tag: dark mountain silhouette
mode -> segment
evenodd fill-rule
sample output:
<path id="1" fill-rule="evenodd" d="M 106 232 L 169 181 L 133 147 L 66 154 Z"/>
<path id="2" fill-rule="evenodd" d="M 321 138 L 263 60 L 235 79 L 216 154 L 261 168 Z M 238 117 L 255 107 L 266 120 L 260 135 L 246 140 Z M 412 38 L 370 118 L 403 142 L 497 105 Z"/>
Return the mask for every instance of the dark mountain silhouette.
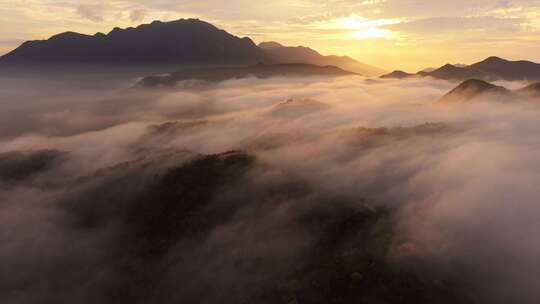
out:
<path id="1" fill-rule="evenodd" d="M 414 74 L 408 74 L 404 72 L 400 73 L 383 75 L 382 78 L 397 78 L 399 79 L 417 75 L 425 77 L 429 76 L 437 79 L 450 80 L 464 80 L 473 78 L 488 81 L 495 81 L 499 80 L 516 81 L 528 80 L 531 81 L 540 80 L 540 64 L 529 61 L 511 61 L 496 57 L 490 57 L 482 61 L 468 66 L 447 64 L 435 70 L 424 70 Z"/>
<path id="2" fill-rule="evenodd" d="M 319 76 L 336 76 L 355 75 L 355 73 L 349 72 L 334 66 L 319 66 L 307 64 L 281 64 L 267 65 L 260 63 L 256 65 L 244 67 L 225 67 L 211 68 L 189 69 L 180 70 L 171 74 L 162 76 L 151 76 L 143 78 L 137 86 L 144 87 L 170 87 L 175 86 L 179 81 L 196 80 L 211 83 L 219 82 L 231 79 L 241 79 L 251 77 L 262 79 L 281 76 L 292 77 Z"/>
<path id="3" fill-rule="evenodd" d="M 259 44 L 259 47 L 270 57 L 277 62 L 282 63 L 306 63 L 323 66 L 332 65 L 367 76 L 378 76 L 383 74 L 384 70 L 359 62 L 347 56 L 324 56 L 312 49 L 307 47 L 299 46 L 296 47 L 284 46 L 276 42 L 264 42 Z"/>
<path id="4" fill-rule="evenodd" d="M 264 52 L 260 49 L 248 38 L 239 38 L 198 19 L 183 19 L 166 23 L 157 21 L 134 28 L 121 29 L 116 27 L 108 34 L 98 33 L 92 36 L 69 32 L 56 35 L 47 40 L 27 41 L 16 49 L 0 58 L 1 63 L 26 63 L 30 62 L 41 63 L 138 63 L 187 63 L 194 64 L 198 63 L 252 64 L 262 61 L 270 61 Z"/>
<path id="5" fill-rule="evenodd" d="M 450 103 L 463 102 L 470 101 L 478 97 L 483 96 L 487 94 L 491 94 L 495 97 L 502 97 L 510 95 L 510 91 L 503 87 L 494 85 L 489 83 L 482 80 L 474 79 L 469 79 L 459 85 L 441 98 L 440 102 Z"/>
<path id="6" fill-rule="evenodd" d="M 438 79 L 453 80 L 460 80 L 472 78 L 483 79 L 485 80 L 491 78 L 488 74 L 480 70 L 472 69 L 469 67 L 460 67 L 449 64 L 443 66 L 430 72 L 419 72 L 418 75 L 423 76 L 430 76 Z"/>
<path id="7" fill-rule="evenodd" d="M 414 74 L 408 73 L 400 70 L 396 70 L 392 72 L 391 73 L 380 76 L 380 78 L 385 79 L 401 79 L 417 76 Z"/>
<path id="8" fill-rule="evenodd" d="M 471 69 L 468 66 L 464 67 L 448 64 L 436 69 L 425 69 L 415 74 L 409 73 L 402 71 L 395 71 L 389 74 L 384 75 L 379 78 L 386 79 L 402 79 L 412 77 L 426 77 L 430 76 L 438 79 L 451 80 L 460 80 L 473 78 L 489 80 L 490 76 L 486 73 L 479 70 Z"/>
<path id="9" fill-rule="evenodd" d="M 468 68 L 482 71 L 487 74 L 492 78 L 512 81 L 513 80 L 540 80 L 540 64 L 529 61 L 510 61 L 496 57 L 489 57 L 483 61 L 473 64 Z"/>
<path id="10" fill-rule="evenodd" d="M 113 64 L 122 66 L 141 65 L 164 65 L 177 64 L 197 66 L 206 65 L 253 65 L 260 62 L 271 64 L 305 63 L 323 66 L 332 65 L 366 75 L 379 75 L 385 72 L 379 69 L 359 62 L 349 57 L 331 56 L 324 56 L 307 47 L 285 47 L 275 42 L 261 43 L 259 48 L 250 38 L 239 38 L 206 22 L 196 19 L 182 19 L 170 22 L 156 21 L 133 28 L 115 28 L 107 34 L 86 35 L 72 32 L 61 33 L 46 40 L 27 41 L 16 49 L 0 58 L 0 64 L 8 65 L 13 64 L 56 64 L 104 64 L 109 67 Z"/>
<path id="11" fill-rule="evenodd" d="M 473 100 L 479 97 L 489 96 L 491 100 L 499 101 L 508 100 L 521 100 L 529 98 L 540 98 L 540 83 L 534 83 L 523 88 L 511 91 L 501 86 L 497 86 L 481 80 L 475 79 L 469 79 L 459 85 L 451 91 L 441 98 L 441 102 L 464 102 Z"/>
<path id="12" fill-rule="evenodd" d="M 268 41 L 266 42 L 260 42 L 258 46 L 263 49 L 268 50 L 285 48 L 288 48 L 279 43 L 274 41 Z M 293 49 L 294 49 L 294 47 L 290 47 Z"/>

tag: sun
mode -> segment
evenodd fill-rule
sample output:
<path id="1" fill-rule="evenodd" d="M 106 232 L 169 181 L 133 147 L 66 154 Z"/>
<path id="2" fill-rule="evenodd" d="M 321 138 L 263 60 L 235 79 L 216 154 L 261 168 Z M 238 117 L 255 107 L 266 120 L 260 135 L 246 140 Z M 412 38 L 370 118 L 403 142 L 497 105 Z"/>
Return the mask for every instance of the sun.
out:
<path id="1" fill-rule="evenodd" d="M 384 29 L 376 28 L 369 28 L 364 30 L 358 31 L 356 31 L 351 34 L 353 38 L 360 40 L 379 38 L 385 39 L 389 39 L 393 38 L 393 34 L 392 31 Z"/>
<path id="2" fill-rule="evenodd" d="M 399 23 L 399 20 L 389 19 L 378 19 L 370 20 L 357 15 L 339 19 L 337 23 L 341 26 L 340 27 L 350 31 L 349 36 L 355 39 L 361 40 L 370 39 L 391 39 L 395 38 L 396 34 L 392 31 L 381 27 L 385 25 L 394 24 Z"/>
<path id="3" fill-rule="evenodd" d="M 354 17 L 348 17 L 340 19 L 339 19 L 338 23 L 343 27 L 347 29 L 350 29 L 355 30 L 365 28 L 367 25 L 368 20 L 362 17 L 356 16 Z"/>

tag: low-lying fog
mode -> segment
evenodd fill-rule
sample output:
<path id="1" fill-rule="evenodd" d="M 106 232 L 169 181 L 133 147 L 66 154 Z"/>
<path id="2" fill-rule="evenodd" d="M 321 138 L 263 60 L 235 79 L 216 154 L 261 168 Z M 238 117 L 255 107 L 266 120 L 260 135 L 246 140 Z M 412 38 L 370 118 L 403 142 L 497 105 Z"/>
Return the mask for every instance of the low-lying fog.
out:
<path id="1" fill-rule="evenodd" d="M 175 90 L 139 90 L 126 85 L 104 88 L 77 82 L 67 83 L 49 79 L 0 78 L 0 297 L 3 303 L 30 303 L 51 302 L 102 303 L 110 300 L 111 289 L 123 289 L 131 278 L 117 267 L 117 251 L 135 247 L 139 240 L 124 227 L 120 214 L 148 180 L 199 156 L 240 150 L 256 159 L 238 187 L 220 192 L 215 199 L 238 201 L 237 210 L 196 242 L 179 241 L 160 254 L 160 262 L 168 265 L 163 275 L 151 273 L 161 292 L 171 294 L 171 300 L 194 299 L 209 303 L 233 294 L 239 285 L 257 288 L 254 278 L 236 268 L 238 256 L 263 256 L 300 262 L 313 235 L 291 220 L 294 213 L 317 204 L 332 204 L 334 197 L 342 198 L 350 208 L 387 208 L 397 216 L 397 226 L 387 258 L 434 278 L 450 278 L 466 287 L 461 292 L 484 303 L 538 303 L 540 296 L 536 278 L 540 275 L 540 207 L 539 203 L 540 159 L 540 101 L 493 103 L 487 100 L 467 104 L 439 105 L 436 100 L 458 84 L 428 79 L 391 80 L 379 81 L 355 76 L 336 78 L 234 80 L 212 85 L 185 83 Z M 312 189 L 305 195 L 280 196 L 279 207 L 254 211 L 248 202 L 268 200 L 265 189 L 293 180 Z M 260 273 L 271 277 L 282 269 L 277 265 L 260 269 Z M 97 224 L 79 224 L 80 216 L 100 219 Z M 135 259 L 129 263 L 148 268 L 150 262 Z M 212 290 L 197 290 L 212 281 Z M 505 83 L 507 87 L 520 87 L 524 84 Z M 145 294 L 141 298 L 166 300 Z"/>

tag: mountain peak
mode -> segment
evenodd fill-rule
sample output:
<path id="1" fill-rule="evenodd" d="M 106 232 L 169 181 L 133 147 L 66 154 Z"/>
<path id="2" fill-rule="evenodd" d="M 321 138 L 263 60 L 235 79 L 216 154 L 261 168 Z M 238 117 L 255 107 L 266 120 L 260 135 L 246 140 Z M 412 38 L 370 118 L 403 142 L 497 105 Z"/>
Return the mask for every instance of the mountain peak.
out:
<path id="1" fill-rule="evenodd" d="M 483 71 L 472 68 L 468 66 L 466 67 L 462 67 L 450 64 L 447 64 L 430 72 L 422 71 L 416 74 L 423 76 L 430 76 L 438 79 L 455 80 L 472 79 L 470 78 L 479 79 L 486 79 L 487 77 Z"/>
<path id="2" fill-rule="evenodd" d="M 441 70 L 451 70 L 458 69 L 460 68 L 452 64 L 451 64 L 448 63 L 438 69 Z"/>
<path id="3" fill-rule="evenodd" d="M 285 47 L 283 45 L 277 42 L 273 41 L 270 41 L 266 42 L 261 42 L 258 46 L 263 49 L 268 49 L 281 48 Z"/>
<path id="4" fill-rule="evenodd" d="M 474 89 L 475 90 L 484 90 L 493 88 L 498 87 L 494 85 L 485 81 L 477 79 L 468 79 L 460 84 L 458 87 L 464 90 Z"/>
<path id="5" fill-rule="evenodd" d="M 392 72 L 391 73 L 380 76 L 380 78 L 385 79 L 401 79 L 414 76 L 414 74 L 411 74 L 400 70 L 396 70 Z"/>
<path id="6" fill-rule="evenodd" d="M 108 34 L 97 33 L 91 36 L 72 32 L 67 32 L 56 35 L 47 40 L 41 40 L 23 44 L 13 51 L 0 58 L 3 63 L 70 63 L 107 63 L 112 62 L 120 64 L 244 64 L 253 64 L 257 62 L 270 60 L 271 59 L 248 38 L 240 38 L 217 28 L 209 23 L 196 19 L 181 19 L 168 22 L 155 21 L 151 23 L 123 29 L 115 26 Z"/>
<path id="7" fill-rule="evenodd" d="M 529 61 L 511 61 L 495 56 L 491 56 L 479 62 L 469 65 L 447 64 L 433 71 L 421 71 L 416 74 L 423 76 L 430 76 L 438 79 L 455 80 L 480 79 L 490 81 L 502 80 L 513 81 L 536 81 L 540 80 L 540 64 Z"/>
<path id="8" fill-rule="evenodd" d="M 91 36 L 74 32 L 72 31 L 67 31 L 62 33 L 51 36 L 48 40 L 51 41 L 60 41 L 73 40 L 83 38 L 91 37 Z"/>
<path id="9" fill-rule="evenodd" d="M 111 35 L 122 32 L 125 30 L 123 29 L 122 29 L 119 27 L 115 27 L 107 34 L 110 35 Z"/>
<path id="10" fill-rule="evenodd" d="M 490 56 L 481 62 L 489 64 L 500 63 L 504 63 L 508 62 L 508 61 L 502 58 L 495 56 Z"/>
<path id="11" fill-rule="evenodd" d="M 349 57 L 325 56 L 312 49 L 305 47 L 287 47 L 275 42 L 263 42 L 258 46 L 248 37 L 237 37 L 207 22 L 197 19 L 180 19 L 166 22 L 157 21 L 126 28 L 115 27 L 108 33 L 97 33 L 91 36 L 72 32 L 68 32 L 56 35 L 47 40 L 32 41 L 24 43 L 16 49 L 0 58 L 1 64 L 67 64 L 114 63 L 120 65 L 155 65 L 185 64 L 194 65 L 251 65 L 260 62 L 269 64 L 286 63 L 305 63 L 323 66 L 335 66 L 366 75 L 379 75 L 385 73 L 379 69 L 359 62 Z"/>
<path id="12" fill-rule="evenodd" d="M 485 81 L 477 79 L 468 79 L 460 84 L 455 88 L 445 95 L 441 100 L 443 102 L 461 102 L 468 101 L 487 93 L 501 94 L 504 95 L 508 94 L 509 92 L 506 88 L 494 85 Z"/>

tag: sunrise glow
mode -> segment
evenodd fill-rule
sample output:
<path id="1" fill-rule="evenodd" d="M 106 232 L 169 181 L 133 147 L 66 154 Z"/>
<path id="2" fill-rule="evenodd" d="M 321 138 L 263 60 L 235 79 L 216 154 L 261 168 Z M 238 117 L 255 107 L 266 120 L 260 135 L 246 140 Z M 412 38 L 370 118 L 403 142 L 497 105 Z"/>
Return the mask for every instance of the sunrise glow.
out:
<path id="1" fill-rule="evenodd" d="M 164 21 L 192 17 L 208 21 L 236 35 L 251 37 L 255 42 L 276 41 L 286 45 L 302 45 L 311 47 L 325 54 L 348 55 L 358 60 L 388 69 L 398 68 L 413 71 L 429 66 L 437 66 L 449 62 L 470 63 L 492 54 L 519 60 L 523 53 L 532 54 L 535 59 L 540 60 L 540 46 L 525 42 L 538 40 L 537 34 L 540 29 L 540 4 L 535 1 L 498 1 L 494 0 L 472 1 L 459 0 L 450 2 L 441 0 L 427 1 L 368 0 L 364 1 L 306 1 L 278 0 L 261 3 L 233 0 L 226 3 L 215 1 L 183 1 L 179 3 L 166 1 L 104 0 L 69 0 L 61 2 L 46 0 L 0 0 L 0 14 L 2 18 L 0 29 L 0 54 L 10 51 L 25 40 L 45 39 L 54 34 L 68 30 L 91 34 L 98 32 L 108 32 L 115 27 L 127 27 L 158 20 Z"/>
<path id="2" fill-rule="evenodd" d="M 539 304 L 540 225 L 540 0 L 0 0 L 0 304 L 455 304 Z"/>

